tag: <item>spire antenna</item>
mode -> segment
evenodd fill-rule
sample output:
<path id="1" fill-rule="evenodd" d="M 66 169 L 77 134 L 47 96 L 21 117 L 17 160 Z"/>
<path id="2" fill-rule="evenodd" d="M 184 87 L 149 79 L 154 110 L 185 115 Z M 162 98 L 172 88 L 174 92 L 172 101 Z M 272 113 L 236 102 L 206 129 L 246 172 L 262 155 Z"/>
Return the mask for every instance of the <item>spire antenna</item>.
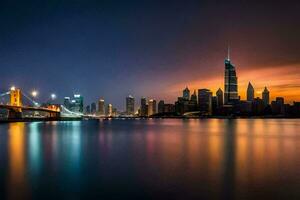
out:
<path id="1" fill-rule="evenodd" d="M 228 50 L 227 54 L 228 52 L 227 59 L 230 60 L 230 46 L 228 44 Z"/>

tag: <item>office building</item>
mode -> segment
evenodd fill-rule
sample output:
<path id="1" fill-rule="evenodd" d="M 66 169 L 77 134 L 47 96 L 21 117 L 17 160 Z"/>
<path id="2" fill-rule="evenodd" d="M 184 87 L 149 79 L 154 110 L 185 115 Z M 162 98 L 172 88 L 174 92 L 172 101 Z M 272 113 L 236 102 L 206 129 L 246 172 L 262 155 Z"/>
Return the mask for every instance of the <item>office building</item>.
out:
<path id="1" fill-rule="evenodd" d="M 268 87 L 265 87 L 263 93 L 262 94 L 262 98 L 264 103 L 264 107 L 265 106 L 269 105 L 269 92 L 267 88 Z"/>
<path id="2" fill-rule="evenodd" d="M 254 95 L 255 93 L 254 88 L 250 82 L 248 83 L 247 92 L 247 101 L 252 101 L 250 102 L 254 101 L 255 96 Z"/>
<path id="3" fill-rule="evenodd" d="M 164 101 L 162 100 L 160 100 L 158 104 L 158 113 L 164 113 L 165 112 L 164 109 Z"/>
<path id="4" fill-rule="evenodd" d="M 212 113 L 212 92 L 208 89 L 199 89 L 198 92 L 198 100 L 199 110 L 201 114 L 206 115 L 211 115 Z"/>
<path id="5" fill-rule="evenodd" d="M 189 100 L 190 98 L 190 91 L 187 86 L 183 91 L 183 96 L 182 96 L 185 100 Z"/>
<path id="6" fill-rule="evenodd" d="M 225 60 L 225 69 L 224 86 L 225 90 L 224 97 L 224 104 L 228 105 L 232 105 L 236 104 L 239 100 L 238 91 L 238 79 L 236 73 L 235 66 L 231 63 L 229 53 L 229 49 L 228 52 L 228 56 Z"/>
<path id="7" fill-rule="evenodd" d="M 98 102 L 98 113 L 100 116 L 104 116 L 105 114 L 105 103 L 104 99 L 100 99 Z"/>
<path id="8" fill-rule="evenodd" d="M 133 96 L 129 95 L 130 96 L 126 97 L 126 114 L 129 115 L 134 115 L 135 108 L 134 110 L 135 101 Z"/>

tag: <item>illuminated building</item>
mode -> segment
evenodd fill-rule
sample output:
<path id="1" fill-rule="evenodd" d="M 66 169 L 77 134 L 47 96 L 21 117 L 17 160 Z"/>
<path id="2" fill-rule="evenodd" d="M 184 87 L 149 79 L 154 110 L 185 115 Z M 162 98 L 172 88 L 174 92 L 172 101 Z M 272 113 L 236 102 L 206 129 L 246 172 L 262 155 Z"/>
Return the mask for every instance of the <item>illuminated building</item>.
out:
<path id="1" fill-rule="evenodd" d="M 70 97 L 64 97 L 64 101 L 63 105 L 68 109 L 71 110 L 71 101 Z"/>
<path id="2" fill-rule="evenodd" d="M 262 98 L 265 106 L 269 105 L 269 92 L 267 88 L 268 87 L 265 87 L 263 93 L 262 94 Z"/>
<path id="3" fill-rule="evenodd" d="M 207 115 L 211 115 L 212 113 L 212 92 L 208 89 L 199 89 L 198 92 L 198 100 L 199 110 L 201 114 Z"/>
<path id="4" fill-rule="evenodd" d="M 105 115 L 105 103 L 104 99 L 100 99 L 98 102 L 98 114 L 101 116 Z"/>
<path id="5" fill-rule="evenodd" d="M 223 90 L 222 92 L 221 88 L 219 88 L 216 93 L 217 99 L 217 106 L 218 108 L 223 106 L 224 103 L 223 98 L 224 94 L 223 96 Z"/>
<path id="6" fill-rule="evenodd" d="M 130 94 L 127 98 L 126 96 L 126 114 L 129 115 L 134 115 L 134 106 L 135 102 L 134 97 L 133 98 Z"/>
<path id="7" fill-rule="evenodd" d="M 148 116 L 148 108 L 147 101 L 145 97 L 142 97 L 141 100 L 140 112 L 140 116 L 142 116 L 143 117 Z"/>
<path id="8" fill-rule="evenodd" d="M 254 96 L 254 92 L 255 94 L 254 88 L 250 82 L 249 83 L 247 89 L 247 101 L 251 101 L 252 102 L 253 101 L 255 97 Z"/>
<path id="9" fill-rule="evenodd" d="M 183 96 L 182 96 L 185 100 L 189 100 L 190 98 L 190 91 L 187 86 L 183 91 Z"/>
<path id="10" fill-rule="evenodd" d="M 224 97 L 224 104 L 228 105 L 232 105 L 237 103 L 239 99 L 238 94 L 238 79 L 236 75 L 236 73 L 235 66 L 231 63 L 229 55 L 229 49 L 228 52 L 228 56 L 226 60 L 225 58 L 225 69 L 224 86 L 225 90 Z"/>
<path id="11" fill-rule="evenodd" d="M 156 114 L 156 100 L 152 99 L 151 98 L 148 102 L 148 116 L 150 116 Z"/>
<path id="12" fill-rule="evenodd" d="M 158 104 L 158 113 L 164 113 L 165 112 L 164 109 L 164 101 L 162 100 L 160 100 Z"/>
<path id="13" fill-rule="evenodd" d="M 74 100 L 72 101 L 73 105 L 74 103 L 72 111 L 76 112 L 83 113 L 83 96 L 82 96 L 79 94 L 74 94 Z"/>
<path id="14" fill-rule="evenodd" d="M 113 108 L 112 104 L 108 104 L 106 110 L 106 116 L 111 117 L 113 114 Z"/>

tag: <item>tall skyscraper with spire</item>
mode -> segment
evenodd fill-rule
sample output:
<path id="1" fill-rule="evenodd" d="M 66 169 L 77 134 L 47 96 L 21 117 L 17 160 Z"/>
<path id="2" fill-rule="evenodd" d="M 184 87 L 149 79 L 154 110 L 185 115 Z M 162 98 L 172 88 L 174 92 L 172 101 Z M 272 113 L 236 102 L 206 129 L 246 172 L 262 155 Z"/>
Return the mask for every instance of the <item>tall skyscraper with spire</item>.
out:
<path id="1" fill-rule="evenodd" d="M 249 82 L 247 90 L 247 101 L 254 101 L 254 88 L 250 82 Z"/>
<path id="2" fill-rule="evenodd" d="M 230 51 L 228 47 L 228 56 L 225 60 L 225 68 L 224 87 L 225 90 L 224 95 L 224 104 L 229 105 L 235 104 L 239 99 L 238 94 L 238 86 L 236 73 L 235 66 L 231 63 L 230 58 Z"/>
<path id="3" fill-rule="evenodd" d="M 263 92 L 262 93 L 262 98 L 265 106 L 269 105 L 269 92 L 267 88 L 268 87 L 265 87 Z"/>

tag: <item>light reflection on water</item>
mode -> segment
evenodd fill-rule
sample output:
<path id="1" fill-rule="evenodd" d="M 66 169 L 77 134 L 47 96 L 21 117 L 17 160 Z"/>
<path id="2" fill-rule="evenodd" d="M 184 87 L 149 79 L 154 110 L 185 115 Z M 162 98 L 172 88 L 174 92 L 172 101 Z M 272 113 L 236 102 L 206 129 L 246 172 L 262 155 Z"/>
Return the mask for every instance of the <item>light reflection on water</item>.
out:
<path id="1" fill-rule="evenodd" d="M 0 155 L 1 167 L 0 178 L 2 190 L 0 195 L 8 199 L 25 198 L 43 199 L 64 198 L 75 199 L 92 197 L 97 198 L 174 198 L 178 199 L 195 198 L 221 198 L 225 199 L 244 198 L 252 199 L 256 198 L 283 198 L 296 199 L 300 197 L 300 133 L 300 120 L 295 119 L 283 120 L 246 119 L 236 120 L 222 120 L 218 119 L 202 120 L 167 120 L 125 120 L 68 122 L 26 123 L 13 123 L 0 125 Z"/>

